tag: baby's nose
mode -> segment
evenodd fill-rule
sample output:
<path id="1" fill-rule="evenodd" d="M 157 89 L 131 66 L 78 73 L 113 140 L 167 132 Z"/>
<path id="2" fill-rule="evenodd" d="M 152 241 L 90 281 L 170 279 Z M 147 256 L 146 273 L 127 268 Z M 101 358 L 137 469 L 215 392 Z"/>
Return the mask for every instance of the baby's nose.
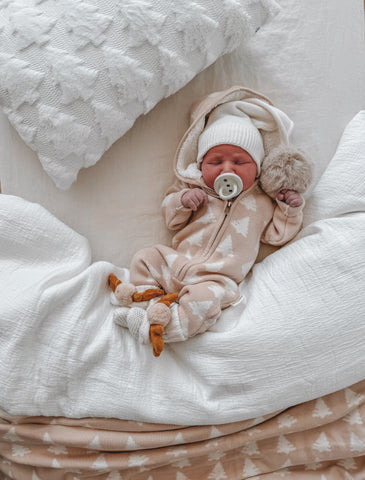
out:
<path id="1" fill-rule="evenodd" d="M 221 168 L 222 173 L 230 173 L 232 172 L 232 168 L 230 164 L 228 163 L 223 163 L 222 166 L 222 170 Z"/>

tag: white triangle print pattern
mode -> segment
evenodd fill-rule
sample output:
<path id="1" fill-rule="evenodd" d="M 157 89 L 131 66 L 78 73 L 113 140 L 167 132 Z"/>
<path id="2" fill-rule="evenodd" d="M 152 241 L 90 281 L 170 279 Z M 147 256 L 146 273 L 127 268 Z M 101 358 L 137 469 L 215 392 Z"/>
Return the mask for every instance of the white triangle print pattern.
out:
<path id="1" fill-rule="evenodd" d="M 110 16 L 99 13 L 98 9 L 96 6 L 81 0 L 59 0 L 63 5 L 64 18 L 67 30 L 72 40 L 75 44 L 77 48 L 83 48 L 90 43 L 97 47 L 106 40 L 105 32 L 113 20 Z"/>
<path id="2" fill-rule="evenodd" d="M 189 4 L 189 8 L 186 8 L 186 4 L 185 0 L 175 0 L 172 3 L 172 9 L 176 16 L 175 23 L 175 29 L 183 34 L 183 42 L 185 53 L 193 52 L 195 50 L 202 50 L 204 45 L 209 41 L 210 36 L 214 36 L 219 24 L 210 17 L 206 15 L 207 12 L 205 8 L 192 1 Z"/>
<path id="3" fill-rule="evenodd" d="M 178 255 L 176 254 L 168 254 L 170 255 L 166 255 L 166 257 L 165 257 L 169 267 L 171 268 L 173 265 L 175 261 L 178 257 Z"/>
<path id="4" fill-rule="evenodd" d="M 212 208 L 210 204 L 208 204 L 208 207 L 204 215 L 197 220 L 199 222 L 205 224 L 211 224 L 215 222 L 216 220 L 216 218 L 213 212 Z"/>
<path id="5" fill-rule="evenodd" d="M 87 447 L 91 449 L 95 449 L 99 450 L 102 449 L 102 445 L 100 443 L 99 436 L 97 435 L 88 443 Z"/>
<path id="6" fill-rule="evenodd" d="M 137 4 L 135 0 L 123 0 L 118 8 L 120 15 L 122 28 L 127 29 L 130 46 L 135 47 L 141 46 L 145 41 L 152 45 L 156 45 L 160 42 L 161 38 L 160 32 L 166 18 L 165 15 L 157 12 L 152 8 L 151 3 L 143 0 L 139 0 Z"/>
<path id="7" fill-rule="evenodd" d="M 61 466 L 58 460 L 54 458 L 52 461 L 52 468 L 57 468 L 57 469 L 61 468 Z"/>
<path id="8" fill-rule="evenodd" d="M 181 459 L 176 461 L 171 464 L 173 467 L 181 469 L 187 467 L 187 466 L 191 466 L 191 464 L 187 458 L 183 458 Z"/>
<path id="9" fill-rule="evenodd" d="M 136 443 L 133 438 L 134 437 L 128 436 L 127 445 L 128 450 L 136 450 L 138 448 Z"/>
<path id="10" fill-rule="evenodd" d="M 19 456 L 22 457 L 27 454 L 31 453 L 31 450 L 24 446 L 15 444 L 12 447 L 12 456 L 15 457 Z"/>
<path id="11" fill-rule="evenodd" d="M 345 459 L 338 462 L 338 464 L 344 468 L 344 469 L 349 470 L 357 469 L 357 465 L 355 459 L 350 457 L 350 458 Z"/>
<path id="12" fill-rule="evenodd" d="M 355 480 L 355 479 L 350 473 L 346 472 L 344 472 L 345 474 L 344 480 Z"/>
<path id="13" fill-rule="evenodd" d="M 243 218 L 243 219 L 232 222 L 233 227 L 236 229 L 237 233 L 243 235 L 241 236 L 247 237 L 250 220 L 250 218 L 248 217 Z"/>
<path id="14" fill-rule="evenodd" d="M 93 87 L 98 76 L 98 71 L 86 67 L 81 59 L 75 56 L 69 54 L 65 51 L 55 48 L 49 47 L 45 50 L 51 65 L 52 74 L 56 85 L 61 89 L 62 93 L 61 103 L 68 104 L 80 98 L 86 101 L 94 95 L 94 89 Z"/>
<path id="15" fill-rule="evenodd" d="M 260 453 L 258 446 L 256 441 L 252 441 L 250 442 L 249 442 L 243 447 L 242 452 L 245 454 L 250 456 L 255 455 L 259 455 Z"/>
<path id="16" fill-rule="evenodd" d="M 250 196 L 246 197 L 239 202 L 247 208 L 247 210 L 249 210 L 255 212 L 257 208 L 256 200 L 254 196 L 252 195 L 248 195 Z"/>
<path id="17" fill-rule="evenodd" d="M 90 133 L 90 129 L 89 128 L 77 123 L 75 117 L 65 114 L 54 108 L 46 105 L 39 105 L 39 118 L 41 127 L 48 129 L 48 137 L 55 149 L 56 153 L 59 158 L 65 158 L 69 155 L 76 153 L 80 155 L 84 154 L 86 149 L 86 141 Z"/>
<path id="18" fill-rule="evenodd" d="M 106 461 L 105 457 L 102 453 L 102 455 L 98 456 L 91 466 L 92 469 L 97 470 L 101 469 L 100 470 L 108 468 L 109 466 Z"/>
<path id="19" fill-rule="evenodd" d="M 238 47 L 242 41 L 245 35 L 250 32 L 250 26 L 249 17 L 243 8 L 241 2 L 237 0 L 224 0 L 225 5 L 227 13 L 226 23 L 225 30 L 225 36 L 228 40 L 227 48 L 232 50 Z M 245 25 L 245 28 L 242 28 L 242 25 Z"/>
<path id="20" fill-rule="evenodd" d="M 343 418 L 344 421 L 352 425 L 356 424 L 360 425 L 364 423 L 363 422 L 360 413 L 358 409 L 355 410 L 351 412 Z"/>
<path id="21" fill-rule="evenodd" d="M 43 442 L 49 444 L 50 444 L 54 443 L 51 438 L 48 432 L 46 432 L 43 436 Z"/>
<path id="22" fill-rule="evenodd" d="M 208 288 L 214 295 L 216 299 L 221 299 L 224 297 L 225 291 L 223 287 L 217 284 L 218 285 L 209 285 Z"/>
<path id="23" fill-rule="evenodd" d="M 280 470 L 285 469 L 288 467 L 292 466 L 292 461 L 291 463 L 290 459 L 287 459 L 284 463 L 280 468 Z"/>
<path id="24" fill-rule="evenodd" d="M 211 430 L 209 438 L 215 438 L 220 437 L 222 436 L 222 432 L 217 429 L 217 428 L 213 426 L 211 429 Z"/>
<path id="25" fill-rule="evenodd" d="M 220 253 L 225 257 L 233 257 L 234 255 L 232 247 L 232 239 L 231 235 L 228 235 L 220 244 L 217 248 L 216 251 Z"/>
<path id="26" fill-rule="evenodd" d="M 106 479 L 107 480 L 123 480 L 123 479 L 119 472 L 115 471 L 112 471 L 108 476 Z"/>
<path id="27" fill-rule="evenodd" d="M 65 446 L 59 445 L 52 445 L 46 450 L 56 455 L 67 455 L 68 453 L 67 449 Z"/>
<path id="28" fill-rule="evenodd" d="M 50 37 L 49 33 L 56 24 L 56 20 L 47 16 L 41 11 L 30 6 L 26 6 L 19 2 L 12 2 L 10 11 L 12 12 L 10 16 L 11 24 L 12 25 L 11 30 L 17 40 L 18 48 L 21 50 L 28 47 L 34 43 L 39 46 L 44 44 L 49 41 Z"/>
<path id="29" fill-rule="evenodd" d="M 365 401 L 365 396 L 358 394 L 349 388 L 345 389 L 345 396 L 348 407 L 351 408 L 358 406 Z"/>
<path id="30" fill-rule="evenodd" d="M 312 449 L 316 450 L 320 452 L 329 452 L 331 451 L 331 447 L 327 437 L 325 433 L 323 432 L 322 432 L 315 442 L 312 445 Z"/>
<path id="31" fill-rule="evenodd" d="M 30 68 L 29 64 L 10 55 L 0 53 L 0 83 L 1 87 L 9 92 L 9 96 L 12 108 L 17 109 L 24 103 L 32 104 L 41 97 L 37 90 L 45 75 Z"/>
<path id="32" fill-rule="evenodd" d="M 204 266 L 206 271 L 215 272 L 220 272 L 224 266 L 224 262 L 225 263 L 222 259 L 222 261 L 212 262 L 214 263 L 208 263 Z"/>
<path id="33" fill-rule="evenodd" d="M 321 468 L 322 468 L 323 465 L 321 463 L 317 462 L 317 463 L 306 464 L 305 466 L 305 470 L 311 471 L 309 470 L 315 471 Z"/>
<path id="34" fill-rule="evenodd" d="M 106 144 L 108 148 L 112 144 L 114 139 L 120 135 L 124 131 L 132 126 L 132 120 L 128 117 L 124 111 L 117 110 L 106 104 L 98 102 L 92 102 L 91 104 L 94 110 L 95 115 L 95 119 L 101 131 L 102 136 L 106 139 Z"/>
<path id="35" fill-rule="evenodd" d="M 242 473 L 248 477 L 252 476 L 257 475 L 261 472 L 260 471 L 257 467 L 252 460 L 246 458 L 243 471 L 244 472 Z"/>
<path id="36" fill-rule="evenodd" d="M 2 438 L 11 442 L 19 442 L 23 440 L 17 435 L 15 431 L 15 427 L 11 427 L 9 431 L 5 434 L 4 434 Z"/>
<path id="37" fill-rule="evenodd" d="M 173 445 L 179 445 L 184 443 L 184 441 L 183 437 L 181 433 L 178 433 L 175 437 L 173 441 L 173 442 L 170 443 Z"/>
<path id="38" fill-rule="evenodd" d="M 193 78 L 194 74 L 191 70 L 189 64 L 181 59 L 181 58 L 178 54 L 163 47 L 159 47 L 161 72 L 162 77 L 161 80 L 166 90 L 166 97 L 174 93 L 183 85 Z"/>
<path id="39" fill-rule="evenodd" d="M 176 476 L 176 480 L 190 480 L 189 478 L 182 473 L 181 472 L 177 472 Z"/>
<path id="40" fill-rule="evenodd" d="M 208 460 L 211 462 L 215 461 L 219 461 L 222 458 L 226 456 L 227 455 L 219 450 L 213 450 L 208 456 Z"/>
<path id="41" fill-rule="evenodd" d="M 313 410 L 312 417 L 317 417 L 324 418 L 333 414 L 333 413 L 327 406 L 324 400 L 320 398 L 316 401 L 314 412 Z"/>
<path id="42" fill-rule="evenodd" d="M 203 301 L 199 302 L 197 301 L 193 301 L 188 303 L 194 315 L 199 317 L 199 318 L 203 320 L 213 303 L 212 301 Z"/>
<path id="43" fill-rule="evenodd" d="M 365 444 L 363 440 L 359 438 L 356 434 L 352 432 L 351 435 L 350 441 L 351 445 L 351 451 L 356 453 L 363 452 L 365 451 Z"/>
<path id="44" fill-rule="evenodd" d="M 147 100 L 148 92 L 147 88 L 153 79 L 153 75 L 142 67 L 141 63 L 130 57 L 125 52 L 108 47 L 104 47 L 103 50 L 105 57 L 105 61 L 108 71 L 111 83 L 117 89 L 120 94 L 119 101 L 121 106 L 135 99 L 142 103 Z"/>
<path id="45" fill-rule="evenodd" d="M 197 246 L 202 246 L 203 237 L 203 233 L 205 233 L 201 230 L 191 235 L 186 241 L 192 245 Z"/>
<path id="46" fill-rule="evenodd" d="M 147 456 L 138 454 L 131 454 L 128 462 L 129 467 L 142 467 L 149 459 Z"/>
<path id="47" fill-rule="evenodd" d="M 279 428 L 289 427 L 297 422 L 297 419 L 291 415 L 287 414 L 283 415 L 280 415 L 278 418 L 278 422 Z"/>
<path id="48" fill-rule="evenodd" d="M 277 454 L 278 453 L 283 453 L 288 454 L 296 450 L 296 447 L 284 436 L 280 436 L 278 440 Z"/>
<path id="49" fill-rule="evenodd" d="M 217 480 L 224 480 L 228 479 L 228 478 L 222 465 L 221 462 L 218 462 L 215 466 L 211 473 L 209 474 L 208 479 Z"/>

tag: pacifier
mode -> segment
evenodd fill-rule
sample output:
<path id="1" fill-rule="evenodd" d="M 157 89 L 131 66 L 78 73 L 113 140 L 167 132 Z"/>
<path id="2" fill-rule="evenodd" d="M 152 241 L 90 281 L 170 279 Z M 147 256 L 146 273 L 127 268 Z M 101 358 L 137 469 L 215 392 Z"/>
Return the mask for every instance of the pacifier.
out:
<path id="1" fill-rule="evenodd" d="M 225 173 L 220 175 L 215 179 L 214 186 L 214 191 L 218 194 L 220 198 L 224 200 L 228 200 L 233 198 L 239 195 L 242 191 L 243 187 L 243 183 L 240 177 L 233 173 Z"/>

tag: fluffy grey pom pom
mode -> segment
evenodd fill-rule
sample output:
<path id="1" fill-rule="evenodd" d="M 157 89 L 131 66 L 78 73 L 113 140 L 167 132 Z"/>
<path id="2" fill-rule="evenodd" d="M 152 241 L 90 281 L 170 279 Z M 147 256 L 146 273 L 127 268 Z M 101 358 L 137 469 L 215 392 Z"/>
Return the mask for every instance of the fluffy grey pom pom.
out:
<path id="1" fill-rule="evenodd" d="M 303 194 L 308 188 L 312 180 L 313 168 L 312 162 L 307 159 L 302 153 L 290 146 L 284 145 L 280 145 L 270 151 L 264 159 L 261 167 L 260 182 L 262 188 L 270 197 L 275 198 L 278 192 L 284 188 L 295 190 Z"/>

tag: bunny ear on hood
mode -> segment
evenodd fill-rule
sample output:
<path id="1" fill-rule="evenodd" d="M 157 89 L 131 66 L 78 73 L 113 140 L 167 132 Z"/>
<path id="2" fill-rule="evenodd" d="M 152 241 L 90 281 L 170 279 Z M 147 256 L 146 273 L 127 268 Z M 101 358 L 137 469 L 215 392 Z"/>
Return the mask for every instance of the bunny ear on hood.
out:
<path id="1" fill-rule="evenodd" d="M 204 186 L 197 160 L 199 138 L 205 127 L 215 119 L 224 115 L 225 110 L 231 115 L 249 117 L 261 134 L 264 148 L 264 157 L 261 164 L 260 181 L 263 190 L 274 199 L 281 188 L 289 188 L 303 193 L 308 187 L 312 178 L 312 164 L 302 154 L 289 144 L 289 138 L 294 124 L 287 115 L 272 104 L 270 100 L 258 93 L 243 87 L 233 87 L 228 90 L 211 94 L 193 105 L 191 113 L 191 125 L 180 142 L 175 157 L 175 173 L 178 178 L 186 183 L 200 186 Z"/>

